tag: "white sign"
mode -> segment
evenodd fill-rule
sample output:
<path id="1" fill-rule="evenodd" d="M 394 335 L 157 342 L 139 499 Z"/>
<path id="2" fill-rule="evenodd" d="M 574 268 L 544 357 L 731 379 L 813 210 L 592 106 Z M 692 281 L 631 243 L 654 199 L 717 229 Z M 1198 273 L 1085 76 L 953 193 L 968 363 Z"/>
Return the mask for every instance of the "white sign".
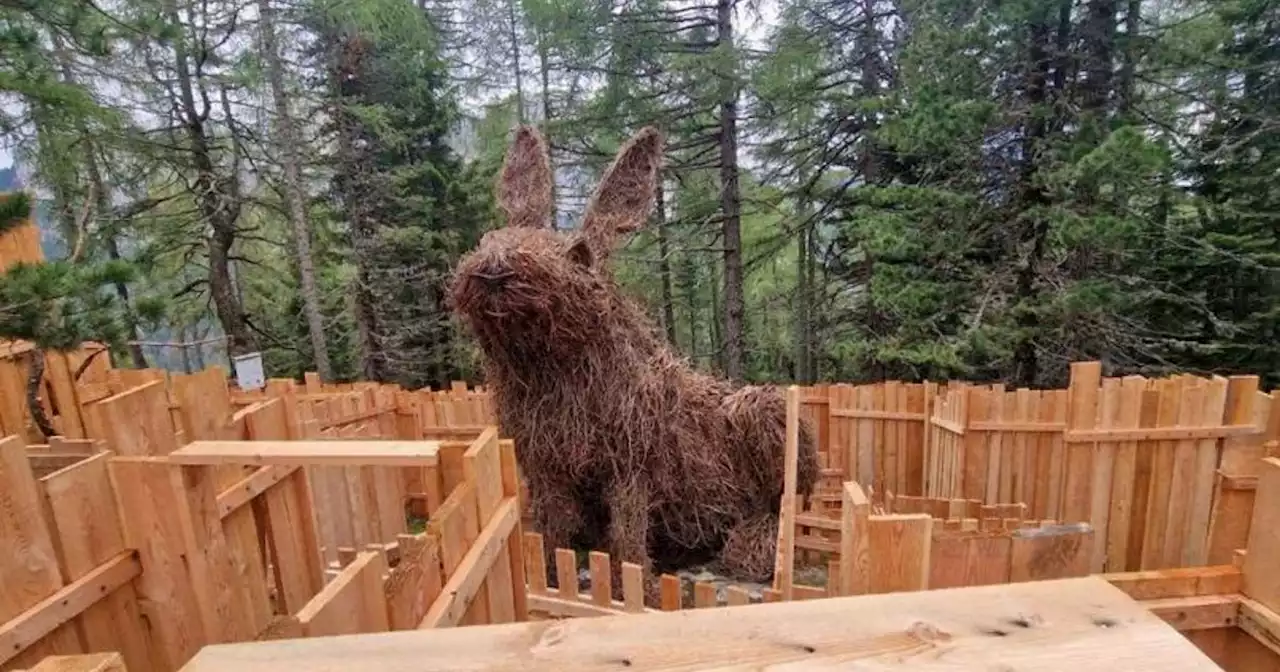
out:
<path id="1" fill-rule="evenodd" d="M 260 389 L 265 386 L 265 378 L 261 352 L 254 352 L 233 357 L 233 364 L 238 385 L 241 390 L 248 391 Z"/>

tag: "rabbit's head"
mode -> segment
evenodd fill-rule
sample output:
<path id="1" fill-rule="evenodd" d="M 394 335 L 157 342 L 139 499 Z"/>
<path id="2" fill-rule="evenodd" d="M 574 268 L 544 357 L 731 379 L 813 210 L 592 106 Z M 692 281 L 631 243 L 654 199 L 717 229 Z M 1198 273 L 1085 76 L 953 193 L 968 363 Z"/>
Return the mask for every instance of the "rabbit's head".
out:
<path id="1" fill-rule="evenodd" d="M 626 143 L 604 175 L 586 209 L 580 230 L 560 233 L 551 228 L 553 175 L 545 142 L 535 129 L 522 125 L 508 151 L 497 185 L 497 202 L 506 215 L 506 226 L 486 233 L 477 247 L 459 262 L 452 281 L 451 304 L 488 351 L 499 344 L 546 351 L 579 346 L 616 305 L 615 290 L 607 260 L 622 234 L 640 229 L 653 206 L 664 140 L 657 130 L 645 127 Z"/>

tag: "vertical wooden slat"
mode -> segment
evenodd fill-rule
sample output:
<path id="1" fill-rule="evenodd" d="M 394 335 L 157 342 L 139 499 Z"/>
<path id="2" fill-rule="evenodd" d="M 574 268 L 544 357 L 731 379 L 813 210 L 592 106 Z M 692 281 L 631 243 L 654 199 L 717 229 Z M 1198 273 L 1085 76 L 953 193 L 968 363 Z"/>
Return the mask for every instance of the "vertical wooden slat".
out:
<path id="1" fill-rule="evenodd" d="M 464 454 L 464 473 L 469 482 L 475 483 L 479 516 L 479 528 L 484 529 L 503 500 L 503 485 L 502 464 L 496 429 L 491 427 L 482 434 Z M 479 595 L 487 596 L 487 623 L 507 623 L 515 621 L 515 609 L 509 547 L 504 544 L 481 587 Z"/>
<path id="2" fill-rule="evenodd" d="M 623 585 L 624 604 L 627 611 L 631 613 L 640 613 L 644 611 L 644 575 L 642 567 L 633 563 L 623 562 L 621 570 L 621 574 Z"/>
<path id="3" fill-rule="evenodd" d="M 123 533 L 117 514 L 115 500 L 108 473 L 109 453 L 100 453 L 92 457 L 50 474 L 41 480 L 53 522 L 53 531 L 61 542 L 61 555 L 67 581 L 76 581 L 126 549 Z M 145 669 L 149 664 L 149 644 L 142 627 L 136 593 L 131 582 L 120 587 L 84 611 L 78 621 L 88 651 L 119 651 L 134 669 Z"/>
<path id="4" fill-rule="evenodd" d="M 56 592 L 63 584 L 56 557 L 54 542 L 47 528 L 38 486 L 27 459 L 25 443 L 18 435 L 0 439 L 0 540 L 0 576 L 3 580 L 0 596 L 0 622 L 7 621 Z M 22 665 L 33 664 L 45 655 L 82 653 L 83 648 L 75 629 L 65 623 L 26 649 L 17 664 Z M 20 652 L 0 650 L 0 664 Z"/>
<path id="5" fill-rule="evenodd" d="M 1165 520 L 1164 545 L 1161 555 L 1161 567 L 1175 567 L 1180 565 L 1188 538 L 1188 527 L 1192 506 L 1191 500 L 1195 485 L 1198 444 L 1193 440 L 1179 440 L 1174 445 L 1172 469 L 1170 481 L 1170 494 L 1167 501 L 1168 515 Z M 1181 391 L 1177 421 L 1179 426 L 1194 427 L 1200 424 L 1204 415 L 1207 387 L 1204 380 L 1193 378 Z"/>
<path id="6" fill-rule="evenodd" d="M 1091 492 L 1094 444 L 1075 442 L 1067 445 L 1063 508 L 1061 519 L 1065 522 L 1092 521 Z M 1097 361 L 1072 363 L 1067 401 L 1070 409 L 1068 430 L 1089 430 L 1095 427 L 1097 399 L 1101 375 L 1101 364 Z"/>
<path id="7" fill-rule="evenodd" d="M 207 642 L 193 587 L 193 579 L 184 557 L 186 549 L 180 511 L 188 505 L 182 495 L 181 475 L 170 464 L 155 458 L 114 458 L 108 466 L 118 502 L 127 545 L 138 550 L 143 572 L 135 581 L 143 612 L 150 626 L 153 643 L 152 670 L 177 670 Z"/>
<path id="8" fill-rule="evenodd" d="M 663 574 L 660 579 L 660 607 L 662 611 L 679 611 L 682 607 L 682 596 L 680 582 L 679 578 L 668 574 Z"/>
<path id="9" fill-rule="evenodd" d="M 869 593 L 879 593 L 924 590 L 928 587 L 930 549 L 932 534 L 932 518 L 926 514 L 897 514 L 882 516 L 874 516 L 869 519 L 870 580 Z M 889 553 L 881 549 L 893 549 Z"/>
<path id="10" fill-rule="evenodd" d="M 589 553 L 589 565 L 592 601 L 595 605 L 603 607 L 610 607 L 612 603 L 612 587 L 610 565 L 610 555 L 596 550 Z"/>
<path id="11" fill-rule="evenodd" d="M 1220 452 L 1220 439 L 1208 438 L 1196 441 L 1188 515 L 1180 566 L 1198 566 L 1206 564 L 1208 557 L 1209 525 Z M 1199 418 L 1199 426 L 1219 426 L 1224 422 L 1226 413 L 1226 402 L 1229 380 L 1216 375 L 1207 384 Z"/>
<path id="12" fill-rule="evenodd" d="M 1248 541 L 1248 550 L 1242 569 L 1243 578 L 1242 591 L 1245 595 L 1274 611 L 1280 611 L 1280 572 L 1276 572 L 1275 559 L 1280 557 L 1280 458 L 1271 457 L 1264 460 L 1259 475 L 1253 518 Z"/>
<path id="13" fill-rule="evenodd" d="M 980 441 L 985 441 L 987 454 L 985 481 L 985 503 L 992 504 L 1006 501 L 1009 495 L 1008 488 L 1012 486 L 1007 480 L 1010 466 L 1007 462 L 1007 455 L 1013 450 L 1009 435 L 1001 430 L 988 432 L 974 432 Z M 1001 423 L 1005 422 L 1007 411 L 1013 410 L 1008 398 L 1009 395 L 1001 383 L 991 386 L 988 395 L 988 411 L 986 419 Z"/>
<path id="14" fill-rule="evenodd" d="M 527 595 L 523 589 L 526 557 L 522 551 L 524 534 L 522 522 L 518 518 L 507 540 L 504 549 L 508 555 L 509 576 L 505 579 L 516 586 L 512 595 L 513 616 L 516 621 L 526 621 L 528 617 Z M 499 444 L 503 498 L 519 497 L 521 484 L 514 444 L 511 440 L 501 440 Z M 541 574 L 545 582 L 545 568 Z M 546 562 L 540 558 L 539 566 Z"/>
<path id="15" fill-rule="evenodd" d="M 1092 572 L 1102 572 L 1106 563 L 1111 509 L 1111 496 L 1113 491 L 1116 453 L 1116 444 L 1111 441 L 1100 441 L 1093 444 L 1092 467 L 1093 471 L 1091 489 L 1090 522 L 1098 537 L 1098 543 L 1093 545 L 1090 562 Z M 1095 413 L 1094 426 L 1103 429 L 1113 429 L 1118 421 L 1120 382 L 1117 378 L 1104 378 L 1102 384 Z"/>
<path id="16" fill-rule="evenodd" d="M 1107 534 L 1105 540 L 1106 572 L 1122 572 L 1138 569 L 1129 565 L 1131 532 L 1135 513 L 1140 513 L 1135 506 L 1135 497 L 1137 485 L 1138 443 L 1134 441 L 1122 442 L 1116 449 L 1115 464 L 1110 501 L 1110 510 Z M 1122 430 L 1140 427 L 1145 380 L 1139 377 L 1130 376 L 1122 380 L 1118 401 L 1113 402 L 1117 413 L 1112 426 Z M 1103 538 L 1097 537 L 1094 545 L 1103 545 Z"/>
<path id="17" fill-rule="evenodd" d="M 870 591 L 870 535 L 869 524 L 870 504 L 863 489 L 856 482 L 845 482 L 842 489 L 840 573 L 836 580 L 840 595 L 859 595 Z"/>
<path id="18" fill-rule="evenodd" d="M 580 601 L 577 563 L 575 555 L 572 550 L 561 548 L 556 548 L 555 553 L 556 572 L 558 587 L 558 597 L 565 600 Z"/>
<path id="19" fill-rule="evenodd" d="M 796 499 L 798 467 L 799 419 L 800 392 L 798 387 L 793 385 L 786 390 L 786 421 L 784 487 L 782 498 L 774 576 L 774 587 L 781 591 L 785 600 L 791 600 L 794 568 Z"/>
<path id="20" fill-rule="evenodd" d="M 542 535 L 534 532 L 529 532 L 524 535 L 523 544 L 524 556 L 528 586 L 530 592 L 536 595 L 543 595 L 547 593 L 547 569 L 545 565 L 545 554 Z"/>

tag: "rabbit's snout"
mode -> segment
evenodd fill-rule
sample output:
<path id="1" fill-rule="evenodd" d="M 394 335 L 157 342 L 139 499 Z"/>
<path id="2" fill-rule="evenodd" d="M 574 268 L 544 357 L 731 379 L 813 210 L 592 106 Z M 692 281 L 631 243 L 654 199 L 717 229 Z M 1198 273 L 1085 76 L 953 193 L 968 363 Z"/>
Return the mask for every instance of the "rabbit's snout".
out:
<path id="1" fill-rule="evenodd" d="M 507 281 L 515 275 L 513 271 L 504 269 L 500 269 L 489 267 L 484 267 L 471 272 L 470 275 L 481 282 L 485 289 L 489 291 L 496 291 L 502 289 L 505 285 Z"/>

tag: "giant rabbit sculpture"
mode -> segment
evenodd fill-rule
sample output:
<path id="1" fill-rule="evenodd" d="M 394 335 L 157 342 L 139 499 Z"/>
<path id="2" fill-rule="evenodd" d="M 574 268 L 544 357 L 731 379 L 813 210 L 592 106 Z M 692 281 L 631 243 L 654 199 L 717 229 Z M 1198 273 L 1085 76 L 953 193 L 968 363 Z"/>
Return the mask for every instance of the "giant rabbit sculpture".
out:
<path id="1" fill-rule="evenodd" d="M 763 581 L 772 575 L 784 471 L 785 401 L 775 389 L 740 385 L 696 371 L 672 351 L 641 306 L 620 294 L 607 262 L 621 235 L 640 229 L 653 206 L 663 152 L 663 136 L 651 127 L 640 131 L 622 147 L 588 204 L 580 230 L 562 233 L 550 228 L 553 175 L 544 139 L 531 127 L 519 127 L 496 186 L 499 206 L 506 214 L 506 226 L 489 232 L 456 268 L 450 292 L 451 305 L 479 342 L 502 433 L 514 439 L 519 464 L 527 483 L 535 525 L 544 536 L 548 552 L 557 547 L 608 549 L 614 561 L 615 589 L 620 561 L 642 564 L 648 576 L 705 562 L 737 580 Z M 797 491 L 810 494 L 820 471 L 811 430 L 802 424 Z"/>

